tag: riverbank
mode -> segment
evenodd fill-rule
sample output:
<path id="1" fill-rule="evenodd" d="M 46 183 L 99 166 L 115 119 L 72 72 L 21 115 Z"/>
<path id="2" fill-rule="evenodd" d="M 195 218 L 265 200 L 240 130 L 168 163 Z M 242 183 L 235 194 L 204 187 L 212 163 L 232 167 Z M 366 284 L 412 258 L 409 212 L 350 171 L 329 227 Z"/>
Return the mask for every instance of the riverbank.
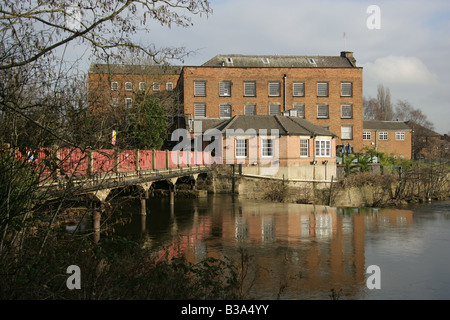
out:
<path id="1" fill-rule="evenodd" d="M 281 202 L 337 206 L 342 207 L 386 207 L 448 199 L 450 195 L 450 186 L 447 179 L 448 175 L 447 171 L 427 170 L 422 169 L 419 174 L 414 170 L 403 171 L 396 175 L 388 174 L 383 175 L 365 172 L 353 174 L 341 180 L 332 183 L 303 181 L 277 180 L 241 175 L 233 175 L 226 170 L 217 170 L 210 173 L 205 181 L 201 182 L 199 188 L 206 190 L 211 194 L 230 193 L 238 194 L 242 198 L 268 200 L 276 202 Z"/>

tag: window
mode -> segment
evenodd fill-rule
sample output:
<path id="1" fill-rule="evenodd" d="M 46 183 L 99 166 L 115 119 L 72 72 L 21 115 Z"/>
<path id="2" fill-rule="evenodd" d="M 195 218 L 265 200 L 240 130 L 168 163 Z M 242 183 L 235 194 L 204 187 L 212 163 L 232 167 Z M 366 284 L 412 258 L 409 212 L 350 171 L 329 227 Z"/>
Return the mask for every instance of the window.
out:
<path id="1" fill-rule="evenodd" d="M 329 118 L 329 110 L 328 105 L 318 105 L 318 110 L 317 117 L 320 118 Z"/>
<path id="2" fill-rule="evenodd" d="M 351 126 L 341 126 L 341 139 L 346 140 L 352 140 L 353 138 L 353 127 Z"/>
<path id="3" fill-rule="evenodd" d="M 330 157 L 331 155 L 331 141 L 329 140 L 316 140 L 315 143 L 315 151 L 316 157 Z"/>
<path id="4" fill-rule="evenodd" d="M 196 118 L 199 117 L 206 117 L 206 105 L 204 104 L 195 104 L 194 107 L 194 115 Z"/>
<path id="5" fill-rule="evenodd" d="M 269 82 L 269 96 L 280 96 L 280 83 L 278 82 Z"/>
<path id="6" fill-rule="evenodd" d="M 265 65 L 269 64 L 269 59 L 265 57 L 263 58 L 262 59 L 263 64 L 267 64 Z"/>
<path id="7" fill-rule="evenodd" d="M 231 96 L 231 81 L 223 81 L 219 82 L 219 95 L 222 96 Z"/>
<path id="8" fill-rule="evenodd" d="M 132 82 L 126 82 L 125 85 L 125 90 L 128 91 L 132 91 Z"/>
<path id="9" fill-rule="evenodd" d="M 280 113 L 280 105 L 276 104 L 270 104 L 269 107 L 269 115 L 279 115 Z"/>
<path id="10" fill-rule="evenodd" d="M 167 82 L 166 85 L 166 91 L 173 91 L 173 83 L 171 82 Z"/>
<path id="11" fill-rule="evenodd" d="M 304 83 L 300 82 L 297 82 L 293 83 L 293 96 L 304 96 Z"/>
<path id="12" fill-rule="evenodd" d="M 153 84 L 153 91 L 160 91 L 160 83 L 156 82 L 154 83 Z"/>
<path id="13" fill-rule="evenodd" d="M 205 97 L 206 95 L 206 82 L 204 81 L 194 81 L 194 96 L 199 97 Z"/>
<path id="14" fill-rule="evenodd" d="M 245 105 L 244 108 L 244 114 L 247 115 L 256 115 L 256 105 Z"/>
<path id="15" fill-rule="evenodd" d="M 364 131 L 363 134 L 363 140 L 371 140 L 371 132 L 369 131 Z"/>
<path id="16" fill-rule="evenodd" d="M 352 118 L 352 105 L 350 104 L 346 104 L 341 106 L 341 118 L 350 119 Z"/>
<path id="17" fill-rule="evenodd" d="M 308 157 L 309 155 L 309 139 L 301 139 L 300 142 L 300 157 Z"/>
<path id="18" fill-rule="evenodd" d="M 144 91 L 146 90 L 146 83 L 144 82 L 140 82 L 139 85 L 139 90 Z"/>
<path id="19" fill-rule="evenodd" d="M 266 139 L 262 138 L 261 141 L 262 153 L 262 157 L 273 157 L 274 153 L 274 143 L 273 139 Z"/>
<path id="20" fill-rule="evenodd" d="M 388 132 L 379 132 L 379 140 L 388 140 Z"/>
<path id="21" fill-rule="evenodd" d="M 252 81 L 253 82 L 244 82 L 244 96 L 256 96 L 256 82 Z"/>
<path id="22" fill-rule="evenodd" d="M 317 85 L 317 96 L 320 97 L 327 97 L 328 95 L 328 82 L 318 82 Z"/>
<path id="23" fill-rule="evenodd" d="M 297 117 L 303 118 L 304 120 L 305 116 L 305 108 L 304 104 L 296 104 L 296 106 L 295 104 L 293 108 L 296 112 L 297 110 Z"/>
<path id="24" fill-rule="evenodd" d="M 231 116 L 231 105 L 220 105 L 220 118 L 230 118 Z"/>
<path id="25" fill-rule="evenodd" d="M 118 98 L 112 98 L 112 105 L 113 107 L 117 107 L 119 105 L 119 101 Z"/>
<path id="26" fill-rule="evenodd" d="M 240 157 L 243 158 L 248 156 L 248 140 L 246 139 L 236 139 L 235 142 L 235 154 L 236 158 Z"/>
<path id="27" fill-rule="evenodd" d="M 129 109 L 132 108 L 132 98 L 126 98 L 125 101 L 125 107 Z"/>
<path id="28" fill-rule="evenodd" d="M 352 83 L 341 83 L 341 96 L 348 96 L 348 97 L 352 96 Z"/>
<path id="29" fill-rule="evenodd" d="M 116 91 L 118 90 L 118 82 L 111 82 L 111 90 Z"/>
<path id="30" fill-rule="evenodd" d="M 405 140 L 405 133 L 403 132 L 396 132 L 396 140 Z"/>

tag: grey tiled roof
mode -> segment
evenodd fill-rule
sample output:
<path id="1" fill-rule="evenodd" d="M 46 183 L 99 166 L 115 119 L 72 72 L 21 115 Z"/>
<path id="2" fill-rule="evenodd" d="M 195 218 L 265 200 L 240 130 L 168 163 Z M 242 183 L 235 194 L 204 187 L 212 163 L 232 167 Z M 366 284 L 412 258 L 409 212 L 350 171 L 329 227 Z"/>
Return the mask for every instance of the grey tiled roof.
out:
<path id="1" fill-rule="evenodd" d="M 338 56 L 292 56 L 270 55 L 243 55 L 235 54 L 223 55 L 221 54 L 216 56 L 202 65 L 203 66 L 220 67 L 218 66 L 235 67 L 283 67 L 306 68 L 350 68 L 355 67 L 346 57 Z M 267 63 L 264 63 L 264 59 Z"/>
<path id="2" fill-rule="evenodd" d="M 363 129 L 374 130 L 406 130 L 408 131 L 412 129 L 404 122 L 400 121 L 381 121 L 371 120 L 369 121 L 364 121 L 363 124 Z"/>
<path id="3" fill-rule="evenodd" d="M 104 74 L 134 74 L 132 75 L 139 74 L 168 75 L 177 75 L 181 74 L 182 68 L 181 66 L 170 66 L 148 65 L 140 65 L 118 64 L 96 64 L 92 63 L 90 67 L 89 73 Z"/>
<path id="4" fill-rule="evenodd" d="M 228 120 L 220 122 L 214 127 L 225 134 L 227 129 L 240 130 L 246 131 L 254 129 L 258 135 L 261 130 L 267 130 L 267 134 L 271 134 L 271 130 L 278 130 L 279 135 L 297 135 L 320 136 L 336 136 L 331 132 L 321 127 L 313 124 L 306 120 L 296 117 L 281 116 L 261 115 L 237 115 Z M 208 121 L 209 119 L 204 120 Z"/>

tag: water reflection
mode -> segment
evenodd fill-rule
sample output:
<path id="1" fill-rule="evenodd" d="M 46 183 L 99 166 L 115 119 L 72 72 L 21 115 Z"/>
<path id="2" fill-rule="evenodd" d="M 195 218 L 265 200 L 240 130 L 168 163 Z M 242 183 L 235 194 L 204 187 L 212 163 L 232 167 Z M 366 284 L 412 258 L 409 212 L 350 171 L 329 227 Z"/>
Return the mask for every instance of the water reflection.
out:
<path id="1" fill-rule="evenodd" d="M 133 221 L 117 232 L 132 236 L 144 246 L 152 248 L 156 251 L 158 259 L 167 259 L 183 255 L 190 261 L 195 262 L 207 257 L 222 259 L 228 257 L 239 260 L 239 247 L 245 248 L 252 258 L 251 271 L 247 279 L 252 283 L 249 297 L 257 299 L 329 299 L 330 289 L 342 290 L 341 298 L 359 299 L 365 297 L 368 293 L 366 286 L 366 235 L 374 233 L 405 232 L 412 226 L 413 210 L 371 209 L 345 209 L 310 205 L 274 203 L 244 200 L 230 196 L 215 196 L 210 198 L 178 200 L 171 207 L 166 199 L 160 200 L 150 199 L 147 205 L 149 209 L 147 216 L 139 216 L 139 202 L 130 202 L 126 209 L 135 211 Z"/>

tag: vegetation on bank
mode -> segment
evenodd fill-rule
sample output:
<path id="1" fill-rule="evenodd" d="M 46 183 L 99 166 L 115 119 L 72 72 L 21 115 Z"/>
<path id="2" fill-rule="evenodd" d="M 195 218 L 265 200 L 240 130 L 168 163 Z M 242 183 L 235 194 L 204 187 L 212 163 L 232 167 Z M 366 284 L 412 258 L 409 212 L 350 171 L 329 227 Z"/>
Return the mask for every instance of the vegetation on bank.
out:
<path id="1" fill-rule="evenodd" d="M 375 155 L 368 153 L 364 155 L 351 155 L 344 157 L 345 178 L 334 183 L 332 187 L 318 188 L 311 183 L 300 186 L 294 186 L 278 181 L 265 182 L 265 192 L 263 198 L 270 201 L 283 202 L 310 203 L 326 205 L 338 205 L 343 202 L 338 200 L 346 197 L 349 193 L 353 193 L 359 202 L 353 205 L 371 207 L 382 207 L 447 198 L 450 194 L 450 185 L 448 181 L 450 174 L 450 162 L 439 162 L 426 164 L 410 160 L 397 159 L 385 154 L 378 154 L 380 161 L 381 173 L 373 173 L 370 164 Z"/>

